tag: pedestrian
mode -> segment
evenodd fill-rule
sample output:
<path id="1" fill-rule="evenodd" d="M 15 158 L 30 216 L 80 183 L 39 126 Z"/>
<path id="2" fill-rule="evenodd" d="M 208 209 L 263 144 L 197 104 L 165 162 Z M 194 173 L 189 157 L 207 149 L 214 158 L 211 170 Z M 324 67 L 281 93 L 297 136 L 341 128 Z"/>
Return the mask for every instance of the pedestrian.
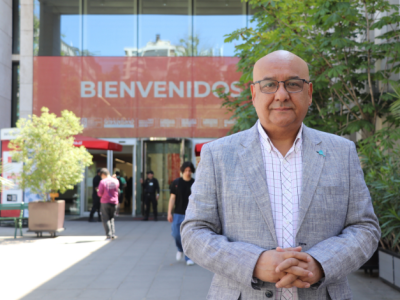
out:
<path id="1" fill-rule="evenodd" d="M 92 202 L 92 207 L 89 218 L 88 222 L 97 222 L 93 219 L 95 212 L 97 212 L 98 216 L 98 222 L 101 222 L 100 207 L 100 198 L 97 193 L 98 193 L 98 188 L 101 180 L 100 173 L 100 169 L 97 169 L 97 173 L 94 177 L 92 182 L 93 182 Z"/>
<path id="2" fill-rule="evenodd" d="M 154 217 L 154 221 L 157 221 L 157 204 L 159 197 L 160 190 L 158 181 L 155 177 L 154 179 L 154 175 L 153 171 L 148 171 L 147 174 L 147 178 L 143 183 L 143 179 L 140 180 L 140 181 L 142 185 L 144 197 L 143 196 L 145 212 L 143 221 L 148 221 L 150 210 L 150 204 L 152 204 Z"/>
<path id="3" fill-rule="evenodd" d="M 98 196 L 102 198 L 100 200 L 101 204 L 102 220 L 103 224 L 106 234 L 107 239 L 116 239 L 115 230 L 115 225 L 114 218 L 116 207 L 118 203 L 119 181 L 115 178 L 111 177 L 109 172 L 107 168 L 102 168 L 100 171 L 101 180 L 99 186 Z"/>
<path id="4" fill-rule="evenodd" d="M 269 54 L 256 62 L 253 69 L 252 101 L 259 120 L 252 128 L 204 145 L 185 219 L 181 227 L 183 250 L 193 261 L 215 273 L 207 299 L 277 299 L 294 300 L 353 299 L 346 275 L 356 270 L 368 260 L 376 250 L 380 236 L 380 230 L 354 143 L 342 137 L 312 129 L 304 125 L 303 121 L 312 102 L 313 85 L 310 81 L 307 63 L 299 57 L 289 52 L 281 50 Z"/>
<path id="5" fill-rule="evenodd" d="M 131 204 L 133 188 L 133 179 L 131 176 L 127 181 L 127 185 L 125 193 L 125 207 L 129 208 L 129 209 L 131 208 Z"/>
<path id="6" fill-rule="evenodd" d="M 173 224 L 171 225 L 172 231 L 172 235 L 175 240 L 176 246 L 177 247 L 176 260 L 179 261 L 183 258 L 183 250 L 181 240 L 180 227 L 185 218 L 185 215 L 189 200 L 189 197 L 191 193 L 191 188 L 194 182 L 192 175 L 195 171 L 194 165 L 190 162 L 184 162 L 180 168 L 182 175 L 182 177 L 176 179 L 171 183 L 170 188 L 170 196 L 168 210 L 168 221 Z M 186 264 L 189 266 L 195 263 L 185 255 Z M 172 210 L 175 212 L 172 215 Z"/>
<path id="7" fill-rule="evenodd" d="M 119 216 L 121 202 L 122 204 L 124 197 L 124 190 L 127 184 L 125 178 L 121 176 L 121 175 L 120 171 L 116 171 L 115 174 L 115 176 L 119 182 L 119 187 L 118 202 L 116 210 L 116 216 Z"/>

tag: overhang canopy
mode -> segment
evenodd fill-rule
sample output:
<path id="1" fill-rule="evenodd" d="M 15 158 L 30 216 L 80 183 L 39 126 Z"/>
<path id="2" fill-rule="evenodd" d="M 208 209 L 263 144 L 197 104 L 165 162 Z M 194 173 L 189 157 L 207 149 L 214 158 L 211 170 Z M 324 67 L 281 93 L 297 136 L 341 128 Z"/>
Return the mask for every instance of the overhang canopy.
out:
<path id="1" fill-rule="evenodd" d="M 204 145 L 210 142 L 206 142 L 204 143 L 196 144 L 195 147 L 195 154 L 196 156 L 200 156 L 201 150 Z"/>
<path id="2" fill-rule="evenodd" d="M 105 150 L 122 151 L 122 145 L 104 140 L 94 138 L 80 135 L 76 135 L 74 138 L 74 146 L 78 147 L 83 146 L 88 149 L 97 150 Z"/>

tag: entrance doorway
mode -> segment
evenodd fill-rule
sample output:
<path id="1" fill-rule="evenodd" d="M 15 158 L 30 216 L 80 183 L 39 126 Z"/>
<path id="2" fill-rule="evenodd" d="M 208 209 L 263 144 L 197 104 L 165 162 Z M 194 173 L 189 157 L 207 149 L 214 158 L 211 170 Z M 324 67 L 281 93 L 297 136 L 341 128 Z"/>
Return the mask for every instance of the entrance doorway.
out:
<path id="1" fill-rule="evenodd" d="M 143 148 L 143 170 L 142 177 L 145 181 L 147 171 L 154 171 L 154 177 L 158 180 L 160 187 L 160 195 L 157 208 L 159 216 L 166 216 L 168 211 L 168 206 L 170 194 L 169 191 L 170 191 L 169 187 L 173 180 L 181 176 L 180 169 L 181 164 L 185 161 L 191 161 L 191 143 L 189 140 L 181 139 L 167 139 L 163 141 L 144 141 Z"/>

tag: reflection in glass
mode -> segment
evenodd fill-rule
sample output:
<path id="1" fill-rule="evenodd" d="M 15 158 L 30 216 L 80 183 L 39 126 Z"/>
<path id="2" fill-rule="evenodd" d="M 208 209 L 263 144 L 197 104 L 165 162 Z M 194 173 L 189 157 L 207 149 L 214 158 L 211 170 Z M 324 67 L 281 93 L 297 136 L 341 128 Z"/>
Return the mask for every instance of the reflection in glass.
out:
<path id="1" fill-rule="evenodd" d="M 152 0 L 154 1 L 139 0 L 139 43 L 137 53 L 138 56 L 189 56 L 192 50 L 191 44 L 184 44 L 183 41 L 190 39 L 191 27 L 191 23 L 190 10 L 191 0 Z"/>
<path id="2" fill-rule="evenodd" d="M 13 63 L 12 68 L 12 115 L 11 126 L 16 128 L 16 124 L 19 118 L 19 109 L 20 103 L 19 98 L 20 82 L 19 77 L 20 79 L 19 72 L 20 68 L 19 63 Z"/>
<path id="3" fill-rule="evenodd" d="M 130 56 L 136 56 L 136 35 L 137 31 L 136 0 L 84 0 L 83 31 L 83 48 L 86 49 L 83 55 L 98 56 L 125 56 L 128 50 Z"/>
<path id="4" fill-rule="evenodd" d="M 246 27 L 246 3 L 243 3 L 239 0 L 194 0 L 194 18 L 193 22 L 194 26 L 193 43 L 193 51 L 195 56 L 234 56 L 235 45 L 239 44 L 241 41 L 236 41 L 229 43 L 224 43 L 225 38 L 224 35 L 228 34 L 238 29 Z"/>
<path id="5" fill-rule="evenodd" d="M 49 0 L 43 1 L 35 0 L 34 5 L 34 55 L 45 56 L 77 56 L 81 55 L 81 29 L 81 18 L 80 13 L 81 9 L 80 0 L 58 1 L 60 0 Z"/>
<path id="6" fill-rule="evenodd" d="M 12 53 L 15 54 L 19 54 L 20 52 L 20 0 L 13 0 L 12 5 L 12 14 L 13 12 L 12 21 Z"/>

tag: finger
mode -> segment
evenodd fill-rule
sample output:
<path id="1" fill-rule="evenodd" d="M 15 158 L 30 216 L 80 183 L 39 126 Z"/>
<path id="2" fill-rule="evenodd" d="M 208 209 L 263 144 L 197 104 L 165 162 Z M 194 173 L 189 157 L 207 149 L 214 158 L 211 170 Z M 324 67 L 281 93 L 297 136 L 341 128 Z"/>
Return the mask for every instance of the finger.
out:
<path id="1" fill-rule="evenodd" d="M 284 259 L 293 258 L 295 258 L 302 261 L 306 262 L 310 262 L 312 260 L 310 255 L 304 252 L 288 251 L 283 253 Z"/>
<path id="2" fill-rule="evenodd" d="M 282 262 L 276 267 L 275 272 L 278 273 L 289 268 L 293 266 L 298 266 L 299 264 L 299 260 L 294 258 L 288 258 Z"/>
<path id="3" fill-rule="evenodd" d="M 287 274 L 279 280 L 276 284 L 276 287 L 279 288 L 280 288 L 291 285 L 293 283 L 298 279 L 298 277 L 292 274 Z"/>
<path id="4" fill-rule="evenodd" d="M 297 247 L 293 247 L 295 248 L 291 247 L 287 248 L 277 247 L 276 250 L 278 252 L 285 252 L 292 251 L 301 252 L 302 248 L 303 247 L 299 246 Z"/>
<path id="5" fill-rule="evenodd" d="M 309 278 L 313 276 L 313 273 L 305 269 L 299 267 L 293 266 L 281 271 L 284 272 L 289 273 L 295 275 L 299 277 L 305 277 L 305 278 L 309 277 Z"/>
<path id="6" fill-rule="evenodd" d="M 289 285 L 284 287 L 285 288 L 290 288 L 294 286 L 294 287 L 301 288 L 308 288 L 310 287 L 310 283 L 302 281 L 303 280 L 298 279 L 293 282 L 293 283 Z"/>

